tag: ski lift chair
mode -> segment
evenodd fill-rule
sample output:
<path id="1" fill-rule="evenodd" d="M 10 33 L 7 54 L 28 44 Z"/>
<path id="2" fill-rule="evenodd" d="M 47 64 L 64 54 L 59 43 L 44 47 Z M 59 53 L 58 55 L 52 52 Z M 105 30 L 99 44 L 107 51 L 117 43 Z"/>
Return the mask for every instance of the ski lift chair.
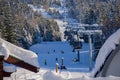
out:
<path id="1" fill-rule="evenodd" d="M 82 47 L 82 42 L 80 41 L 74 41 L 73 46 L 74 51 L 76 49 L 81 49 Z"/>

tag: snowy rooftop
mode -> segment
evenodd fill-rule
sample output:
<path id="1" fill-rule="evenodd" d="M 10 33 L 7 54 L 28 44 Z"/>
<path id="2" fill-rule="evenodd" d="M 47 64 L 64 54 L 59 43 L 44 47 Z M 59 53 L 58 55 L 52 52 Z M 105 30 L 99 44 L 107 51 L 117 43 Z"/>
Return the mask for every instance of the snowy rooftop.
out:
<path id="1" fill-rule="evenodd" d="M 0 55 L 3 55 L 4 56 L 4 60 L 7 60 L 9 56 L 12 56 L 24 61 L 25 62 L 37 67 L 39 67 L 38 60 L 37 61 L 37 56 L 34 52 L 26 50 L 22 48 L 16 46 L 0 38 Z"/>
<path id="2" fill-rule="evenodd" d="M 98 54 L 98 58 L 97 56 L 95 67 L 92 72 L 91 74 L 92 78 L 100 68 L 104 62 L 106 58 L 110 53 L 110 52 L 116 48 L 116 44 L 119 44 L 120 42 L 120 29 L 118 30 L 108 38 L 101 48 Z"/>

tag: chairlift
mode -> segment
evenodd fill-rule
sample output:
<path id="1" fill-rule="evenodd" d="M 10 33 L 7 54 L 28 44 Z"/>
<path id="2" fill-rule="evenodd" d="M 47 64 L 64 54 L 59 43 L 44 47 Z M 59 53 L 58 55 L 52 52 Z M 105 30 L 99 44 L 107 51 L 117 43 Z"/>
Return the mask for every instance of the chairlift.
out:
<path id="1" fill-rule="evenodd" d="M 82 47 L 82 42 L 80 41 L 74 41 L 73 44 L 73 49 L 81 49 Z"/>

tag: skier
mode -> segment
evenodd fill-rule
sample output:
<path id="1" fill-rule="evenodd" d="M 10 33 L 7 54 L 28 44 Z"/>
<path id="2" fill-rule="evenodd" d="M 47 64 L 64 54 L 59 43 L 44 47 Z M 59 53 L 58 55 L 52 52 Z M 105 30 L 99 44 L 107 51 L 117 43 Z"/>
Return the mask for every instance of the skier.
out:
<path id="1" fill-rule="evenodd" d="M 45 58 L 44 63 L 46 66 L 47 64 L 47 62 Z"/>

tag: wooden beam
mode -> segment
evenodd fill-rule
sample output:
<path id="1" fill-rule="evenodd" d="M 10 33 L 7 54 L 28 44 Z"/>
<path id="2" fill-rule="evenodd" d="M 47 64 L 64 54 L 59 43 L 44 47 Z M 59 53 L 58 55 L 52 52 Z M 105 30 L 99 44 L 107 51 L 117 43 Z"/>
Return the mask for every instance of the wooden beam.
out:
<path id="1" fill-rule="evenodd" d="M 5 59 L 5 62 L 10 63 L 23 68 L 29 70 L 33 72 L 36 72 L 36 74 L 39 70 L 39 68 L 30 64 L 19 59 L 10 55 L 6 61 Z"/>
<path id="2" fill-rule="evenodd" d="M 12 73 L 13 72 L 7 72 L 3 71 L 3 77 L 10 77 Z"/>
<path id="3" fill-rule="evenodd" d="M 3 64 L 4 56 L 0 56 L 0 80 L 3 80 Z"/>

